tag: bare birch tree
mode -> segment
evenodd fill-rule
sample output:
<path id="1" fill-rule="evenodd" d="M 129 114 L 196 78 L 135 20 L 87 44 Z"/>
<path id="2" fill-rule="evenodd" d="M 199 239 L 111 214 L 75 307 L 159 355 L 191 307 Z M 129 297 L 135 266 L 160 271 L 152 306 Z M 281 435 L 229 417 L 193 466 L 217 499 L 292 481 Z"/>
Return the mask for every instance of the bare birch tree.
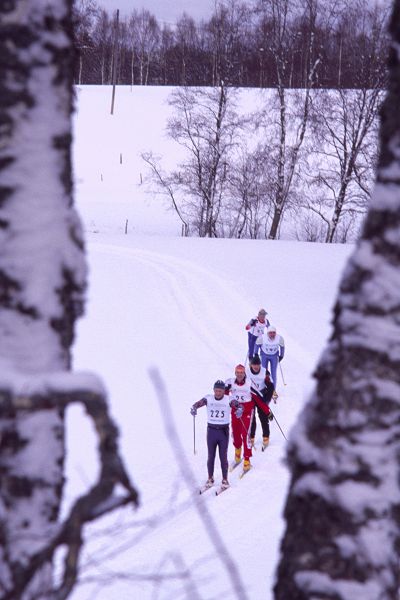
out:
<path id="1" fill-rule="evenodd" d="M 107 12 L 103 9 L 100 9 L 93 30 L 93 40 L 98 50 L 96 58 L 98 58 L 97 68 L 101 78 L 101 85 L 111 82 L 111 70 L 112 40 L 110 19 Z"/>
<path id="2" fill-rule="evenodd" d="M 310 191 L 306 205 L 308 209 L 319 215 L 326 227 L 325 242 L 341 241 L 339 233 L 339 226 L 349 214 L 356 220 L 358 216 L 366 213 L 372 187 L 376 161 L 376 140 L 377 118 L 381 95 L 379 87 L 374 89 L 342 90 L 316 92 L 313 99 L 315 149 L 313 153 L 315 161 L 313 167 L 314 174 L 310 180 Z"/>
<path id="3" fill-rule="evenodd" d="M 229 237 L 258 239 L 265 238 L 272 219 L 274 205 L 272 195 L 268 193 L 273 184 L 263 150 L 256 149 L 252 151 L 242 145 L 239 150 L 238 155 L 230 171 L 229 179 L 230 201 L 225 215 L 225 219 Z"/>
<path id="4" fill-rule="evenodd" d="M 270 167 L 274 172 L 274 180 L 272 188 L 274 211 L 268 236 L 269 239 L 276 239 L 279 235 L 279 230 L 285 211 L 290 203 L 293 184 L 298 172 L 301 148 L 303 144 L 310 116 L 310 91 L 314 87 L 319 58 L 315 51 L 314 41 L 317 1 L 308 0 L 303 8 L 303 17 L 306 21 L 309 32 L 307 54 L 305 61 L 305 86 L 294 101 L 290 102 L 287 90 L 290 86 L 291 58 L 293 39 L 293 29 L 290 22 L 296 12 L 293 0 L 272 0 L 266 4 L 265 0 L 260 0 L 261 22 L 260 27 L 265 29 L 265 39 L 262 46 L 266 49 L 266 60 L 270 60 L 274 66 L 277 81 L 276 92 L 277 107 L 274 112 L 277 116 L 276 122 L 271 122 L 271 107 L 267 107 L 264 117 L 265 137 L 265 156 L 270 158 Z"/>
<path id="5" fill-rule="evenodd" d="M 182 17 L 177 21 L 175 33 L 176 47 L 176 51 L 178 52 L 180 68 L 180 74 L 179 81 L 180 85 L 187 85 L 188 75 L 188 71 L 193 72 L 196 68 L 196 58 L 193 54 L 193 49 L 198 47 L 197 28 L 194 20 L 185 13 L 183 13 Z"/>
<path id="6" fill-rule="evenodd" d="M 108 414 L 101 383 L 93 376 L 72 374 L 70 349 L 73 340 L 75 320 L 82 314 L 86 279 L 86 271 L 81 226 L 72 202 L 71 161 L 70 151 L 72 98 L 73 55 L 71 1 L 57 0 L 50 3 L 33 0 L 17 0 L 0 4 L 0 123 L 0 245 L 0 364 L 0 531 L 1 541 L 0 564 L 0 593 L 2 600 L 65 599 L 76 583 L 84 524 L 114 508 L 136 500 L 136 492 L 131 486 L 118 453 L 117 431 Z M 81 498 L 77 500 L 63 522 L 58 521 L 64 481 L 64 412 L 71 402 L 81 402 L 92 419 L 98 435 L 101 466 L 98 482 Z M 55 550 L 62 546 L 65 559 L 58 580 L 53 579 L 52 565 Z M 114 496 L 114 486 L 121 483 L 126 492 Z"/>
<path id="7" fill-rule="evenodd" d="M 150 65 L 157 50 L 160 38 L 160 28 L 154 16 L 147 10 L 143 9 L 139 12 L 133 11 L 130 22 L 132 51 L 132 62 L 134 57 L 134 48 L 136 48 L 136 55 L 139 65 L 139 85 L 148 85 Z"/>
<path id="8" fill-rule="evenodd" d="M 389 62 L 390 74 L 389 90 L 381 112 L 380 149 L 376 186 L 361 238 L 345 270 L 334 311 L 333 334 L 316 370 L 317 386 L 290 439 L 289 462 L 292 475 L 285 511 L 286 529 L 282 544 L 275 594 L 277 600 L 297 599 L 376 600 L 398 600 L 400 585 L 399 553 L 400 547 L 400 478 L 399 467 L 400 445 L 400 121 L 400 0 L 395 0 L 390 28 L 392 40 Z"/>
<path id="9" fill-rule="evenodd" d="M 205 25 L 206 33 L 206 46 L 212 56 L 212 63 L 211 76 L 213 85 L 218 86 L 221 79 L 230 84 L 235 80 L 241 83 L 243 67 L 243 50 L 246 40 L 250 35 L 250 26 L 252 19 L 252 12 L 246 4 L 240 0 L 216 0 L 213 14 L 209 22 Z"/>
<path id="10" fill-rule="evenodd" d="M 234 90 L 227 87 L 222 80 L 219 87 L 209 89 L 193 88 L 181 88 L 173 92 L 169 102 L 175 109 L 175 115 L 169 120 L 167 128 L 168 135 L 184 149 L 185 155 L 177 169 L 167 176 L 163 174 L 157 162 L 151 154 L 141 155 L 152 169 L 157 184 L 172 200 L 174 207 L 182 221 L 190 224 L 185 233 L 194 233 L 202 237 L 224 237 L 224 221 L 226 217 L 226 196 L 228 192 L 228 174 L 233 163 L 232 154 L 238 142 L 238 134 L 244 120 L 238 116 L 235 109 Z"/>
<path id="11" fill-rule="evenodd" d="M 339 226 L 350 220 L 360 221 L 359 215 L 366 213 L 373 182 L 377 152 L 377 118 L 383 90 L 386 80 L 386 71 L 381 66 L 381 54 L 385 45 L 385 29 L 387 18 L 386 11 L 376 7 L 372 10 L 364 7 L 364 18 L 356 18 L 356 6 L 351 11 L 360 36 L 363 31 L 373 32 L 366 43 L 368 47 L 354 49 L 369 56 L 368 67 L 362 61 L 357 78 L 357 87 L 351 90 L 315 91 L 312 101 L 312 129 L 315 142 L 314 160 L 317 156 L 313 169 L 317 174 L 311 177 L 311 194 L 304 194 L 308 196 L 307 207 L 320 217 L 325 224 L 326 230 L 325 241 L 330 243 L 334 241 L 344 241 L 339 234 Z M 362 11 L 359 4 L 357 15 Z"/>
<path id="12" fill-rule="evenodd" d="M 88 54 L 92 46 L 92 40 L 91 40 L 93 25 L 98 13 L 98 8 L 95 0 L 75 0 L 73 4 L 74 26 L 76 43 L 76 47 L 78 51 L 79 68 L 78 71 L 78 85 L 83 84 L 83 79 L 84 59 Z"/>

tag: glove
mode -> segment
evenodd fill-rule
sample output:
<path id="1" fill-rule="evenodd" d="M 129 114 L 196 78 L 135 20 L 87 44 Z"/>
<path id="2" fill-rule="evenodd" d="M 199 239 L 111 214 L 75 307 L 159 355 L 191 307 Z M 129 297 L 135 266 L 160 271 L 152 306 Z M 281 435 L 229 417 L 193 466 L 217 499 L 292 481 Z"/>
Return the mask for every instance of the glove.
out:
<path id="1" fill-rule="evenodd" d="M 271 422 L 273 419 L 274 418 L 272 412 L 270 412 L 267 416 L 269 421 Z"/>
<path id="2" fill-rule="evenodd" d="M 238 406 L 236 410 L 235 414 L 237 418 L 241 418 L 243 414 L 243 406 Z"/>
<path id="3" fill-rule="evenodd" d="M 234 408 L 238 408 L 240 404 L 239 401 L 234 399 L 234 400 L 231 401 L 231 406 Z"/>
<path id="4" fill-rule="evenodd" d="M 280 363 L 283 359 L 283 355 L 279 356 L 279 361 Z"/>
<path id="5" fill-rule="evenodd" d="M 190 412 L 192 416 L 196 416 L 197 414 L 197 410 L 193 405 L 192 408 L 191 407 Z"/>
<path id="6" fill-rule="evenodd" d="M 250 324 L 252 326 L 254 326 L 257 322 L 257 320 L 255 319 L 251 319 Z"/>

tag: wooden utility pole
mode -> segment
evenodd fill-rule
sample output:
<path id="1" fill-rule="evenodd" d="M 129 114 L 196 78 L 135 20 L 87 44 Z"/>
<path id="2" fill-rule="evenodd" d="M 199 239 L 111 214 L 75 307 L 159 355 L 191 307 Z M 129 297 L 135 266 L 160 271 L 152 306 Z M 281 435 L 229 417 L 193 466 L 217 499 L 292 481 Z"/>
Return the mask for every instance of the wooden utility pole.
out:
<path id="1" fill-rule="evenodd" d="M 114 109 L 115 94 L 115 90 L 117 74 L 118 53 L 119 31 L 119 9 L 117 9 L 116 14 L 114 30 L 114 39 L 112 55 L 112 90 L 111 111 L 111 115 L 113 115 Z"/>

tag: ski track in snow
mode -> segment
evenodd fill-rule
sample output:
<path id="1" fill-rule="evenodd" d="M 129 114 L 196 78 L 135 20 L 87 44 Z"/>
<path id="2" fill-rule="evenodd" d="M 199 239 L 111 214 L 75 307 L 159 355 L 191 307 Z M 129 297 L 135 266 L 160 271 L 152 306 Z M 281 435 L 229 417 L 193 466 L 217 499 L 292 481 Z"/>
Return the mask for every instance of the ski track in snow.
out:
<path id="1" fill-rule="evenodd" d="M 193 493 L 208 507 L 245 584 L 249 600 L 272 600 L 274 571 L 279 558 L 279 544 L 284 525 L 282 513 L 289 475 L 283 463 L 287 443 L 272 420 L 270 445 L 263 454 L 259 448 L 253 453 L 253 470 L 240 481 L 236 472 L 230 475 L 231 488 L 217 499 L 210 491 L 203 497 L 186 486 L 164 429 L 163 407 L 159 405 L 147 369 L 156 365 L 166 384 L 175 423 L 187 458 L 200 486 L 206 479 L 206 410 L 200 410 L 196 421 L 197 454 L 193 455 L 191 404 L 210 391 L 215 379 L 233 376 L 234 364 L 245 361 L 247 346 L 245 324 L 263 304 L 286 341 L 286 355 L 282 364 L 287 385 L 283 385 L 278 368 L 278 403 L 271 406 L 287 437 L 312 383 L 310 375 L 328 333 L 328 316 L 342 266 L 351 246 L 256 240 L 203 240 L 179 237 L 180 224 L 173 211 L 165 212 L 168 203 L 142 185 L 142 152 L 156 147 L 167 169 L 174 169 L 179 159 L 171 141 L 162 133 L 171 109 L 167 102 L 171 88 L 119 86 L 116 114 L 109 116 L 109 86 L 78 87 L 74 151 L 77 205 L 87 226 L 90 279 L 87 314 L 78 324 L 73 358 L 75 368 L 99 372 L 108 391 L 111 412 L 120 430 L 121 451 L 143 503 L 136 514 L 129 507 L 84 529 L 88 541 L 82 561 L 91 568 L 82 572 L 94 578 L 89 586 L 78 586 L 70 600 L 215 600 L 232 598 L 230 579 L 211 544 L 194 507 Z M 98 470 L 97 443 L 90 423 L 79 406 L 68 410 L 66 473 L 69 481 L 66 490 L 69 502 L 93 483 Z M 149 583 L 140 579 L 148 573 L 169 572 L 189 567 L 198 593 L 188 592 L 188 581 Z M 258 104 L 252 90 L 244 91 L 243 109 Z M 219 484 L 221 474 L 217 457 L 215 475 Z M 233 445 L 229 444 L 228 459 L 233 460 Z M 257 420 L 257 440 L 260 445 L 260 424 Z M 133 115 L 141 115 L 129 128 Z M 129 235 L 123 234 L 129 222 Z"/>
<path id="2" fill-rule="evenodd" d="M 220 295 L 225 298 L 229 298 L 229 303 L 244 304 L 241 296 L 232 290 L 228 283 L 221 281 L 221 277 L 211 270 L 203 269 L 190 261 L 146 250 L 123 248 L 104 244 L 97 246 L 92 244 L 93 250 L 139 263 L 153 270 L 164 286 L 165 290 L 171 297 L 181 317 L 189 324 L 190 328 L 216 358 L 223 361 L 227 368 L 231 368 L 237 358 L 237 352 L 231 351 L 231 347 L 243 346 L 243 336 L 233 335 L 232 331 L 221 317 L 221 313 L 217 310 L 215 299 L 209 297 L 207 291 L 212 280 L 216 298 Z M 221 347 L 220 343 L 221 335 L 224 340 L 224 348 L 229 348 L 229 356 L 215 349 Z M 207 322 L 203 319 L 207 314 Z M 207 285 L 203 282 L 207 278 Z"/>
<path id="3" fill-rule="evenodd" d="M 238 314 L 245 313 L 250 314 L 254 312 L 249 301 L 244 301 L 242 296 L 234 290 L 231 283 L 222 279 L 220 275 L 210 269 L 205 269 L 188 260 L 180 259 L 170 255 L 166 256 L 158 252 L 139 249 L 123 248 L 110 244 L 97 244 L 91 243 L 91 247 L 94 251 L 108 254 L 139 263 L 152 269 L 161 279 L 167 289 L 182 317 L 190 326 L 212 354 L 230 370 L 239 361 L 238 357 L 244 354 L 243 363 L 246 357 L 245 350 L 247 343 L 242 330 L 233 332 L 227 321 L 223 319 L 216 298 L 222 297 L 233 306 Z M 304 346 L 289 335 L 282 328 L 281 332 L 293 358 L 297 361 L 303 369 L 310 369 L 314 363 L 310 354 L 304 350 Z M 211 279 L 215 294 L 213 298 L 208 294 Z M 221 339 L 224 339 L 224 352 L 215 350 L 221 347 Z M 207 315 L 207 321 L 204 321 L 203 315 Z"/>
<path id="4" fill-rule="evenodd" d="M 240 293 L 236 284 L 213 269 L 201 267 L 191 260 L 142 248 L 128 248 L 107 243 L 89 242 L 89 253 L 105 266 L 111 290 L 122 290 L 112 297 L 118 304 L 117 315 L 125 304 L 136 303 L 136 293 L 141 299 L 138 308 L 151 313 L 158 304 L 165 308 L 165 337 L 175 336 L 171 343 L 171 353 L 178 348 L 190 348 L 190 362 L 200 363 L 201 380 L 210 383 L 206 368 L 215 363 L 230 376 L 236 363 L 244 361 L 247 347 L 247 334 L 243 327 L 224 317 L 225 308 L 229 307 L 229 315 L 254 313 L 254 300 Z M 207 579 L 200 585 L 202 598 L 229 597 L 229 586 L 224 575 L 217 572 L 221 567 L 193 508 L 192 494 L 198 495 L 198 490 L 187 490 L 170 458 L 171 450 L 165 447 L 164 456 L 153 455 L 152 475 L 146 474 L 147 464 L 137 466 L 136 449 L 132 462 L 139 487 L 145 496 L 139 519 L 170 510 L 178 511 L 145 535 L 140 547 L 144 560 L 154 556 L 154 565 L 175 548 L 184 553 L 186 563 L 195 565 L 196 577 L 201 580 L 202 564 L 207 570 Z M 253 453 L 253 469 L 243 480 L 239 480 L 240 470 L 230 474 L 231 489 L 217 498 L 211 491 L 200 497 L 224 531 L 225 541 L 242 573 L 243 578 L 251 588 L 250 600 L 265 599 L 272 584 L 274 565 L 270 563 L 265 569 L 263 589 L 256 590 L 260 577 L 257 563 L 242 563 L 243 530 L 231 528 L 228 523 L 243 519 L 243 501 L 246 497 L 246 510 L 255 515 L 260 510 L 259 499 L 261 493 L 267 500 L 271 490 L 278 497 L 287 486 L 287 471 L 283 464 L 286 443 L 276 424 L 272 420 L 270 445 L 263 454 L 260 445 Z M 287 437 L 302 403 L 301 390 L 289 383 L 304 380 L 304 372 L 310 370 L 312 363 L 299 342 L 282 331 L 288 350 L 288 371 L 285 375 L 290 392 L 278 381 L 279 401 L 271 406 Z M 193 394 L 181 398 L 171 365 L 170 359 L 165 362 L 167 387 L 177 395 L 172 410 L 181 424 L 187 419 L 188 426 L 178 432 L 187 451 L 192 469 L 201 485 L 205 481 L 207 451 L 205 442 L 206 414 L 200 413 L 197 422 L 197 455 L 191 456 L 191 420 L 188 401 Z M 116 521 L 127 525 L 110 545 L 94 541 L 85 560 L 86 568 L 95 568 L 101 559 L 117 557 L 117 565 L 130 571 L 142 569 L 140 557 L 132 560 L 131 517 L 125 514 Z M 276 502 L 260 519 L 257 529 L 249 529 L 250 540 L 245 543 L 251 547 L 255 544 L 263 551 L 276 556 L 282 525 L 280 504 Z M 125 318 L 124 348 L 127 355 L 135 356 L 135 344 L 145 333 L 147 315 L 130 315 Z M 118 414 L 126 438 L 127 419 L 124 398 L 118 389 L 111 401 L 118 403 Z M 134 592 L 144 598 L 153 598 L 144 584 L 141 592 L 135 583 Z M 148 349 L 143 349 L 140 368 L 146 368 Z M 182 538 L 182 531 L 192 532 L 196 539 L 194 546 L 189 537 Z M 218 456 L 215 463 L 216 482 L 221 477 Z M 165 339 L 160 341 L 160 353 L 168 351 Z M 158 410 L 150 400 L 145 411 Z M 218 582 L 218 589 L 213 589 L 211 576 L 216 568 L 213 579 Z M 261 427 L 257 418 L 257 441 L 261 436 Z M 153 423 L 154 429 L 146 430 L 147 437 L 159 427 Z M 208 364 L 200 362 L 205 355 L 210 358 Z M 128 456 L 135 447 L 130 439 Z M 133 336 L 131 331 L 139 322 L 139 328 Z M 198 399 L 208 389 L 199 389 Z M 174 597 L 181 583 L 170 594 Z M 121 592 L 121 599 L 132 597 Z M 234 453 L 230 442 L 228 455 Z M 148 298 L 156 290 L 157 298 Z M 120 276 L 127 288 L 122 289 Z M 265 527 L 270 532 L 265 540 Z M 120 271 L 113 267 L 116 260 Z M 177 329 L 175 323 L 185 323 Z M 91 597 L 78 595 L 78 599 Z"/>

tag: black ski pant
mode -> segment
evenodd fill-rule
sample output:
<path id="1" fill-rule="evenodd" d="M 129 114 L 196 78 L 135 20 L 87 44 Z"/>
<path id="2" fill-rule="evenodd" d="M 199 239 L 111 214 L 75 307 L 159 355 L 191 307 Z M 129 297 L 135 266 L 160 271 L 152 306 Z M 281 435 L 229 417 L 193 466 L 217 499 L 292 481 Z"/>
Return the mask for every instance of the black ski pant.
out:
<path id="1" fill-rule="evenodd" d="M 257 406 L 257 410 L 260 421 L 262 427 L 263 437 L 269 437 L 270 433 L 269 420 L 267 415 Z M 256 427 L 256 411 L 254 411 L 253 418 L 251 425 L 250 433 L 250 437 L 253 438 L 255 437 Z"/>
<path id="2" fill-rule="evenodd" d="M 209 477 L 213 477 L 214 471 L 214 466 L 217 447 L 218 447 L 222 473 L 222 478 L 227 480 L 228 466 L 228 460 L 227 456 L 228 452 L 229 432 L 229 425 L 218 425 L 208 424 L 207 431 L 207 436 L 208 458 L 207 465 Z"/>

